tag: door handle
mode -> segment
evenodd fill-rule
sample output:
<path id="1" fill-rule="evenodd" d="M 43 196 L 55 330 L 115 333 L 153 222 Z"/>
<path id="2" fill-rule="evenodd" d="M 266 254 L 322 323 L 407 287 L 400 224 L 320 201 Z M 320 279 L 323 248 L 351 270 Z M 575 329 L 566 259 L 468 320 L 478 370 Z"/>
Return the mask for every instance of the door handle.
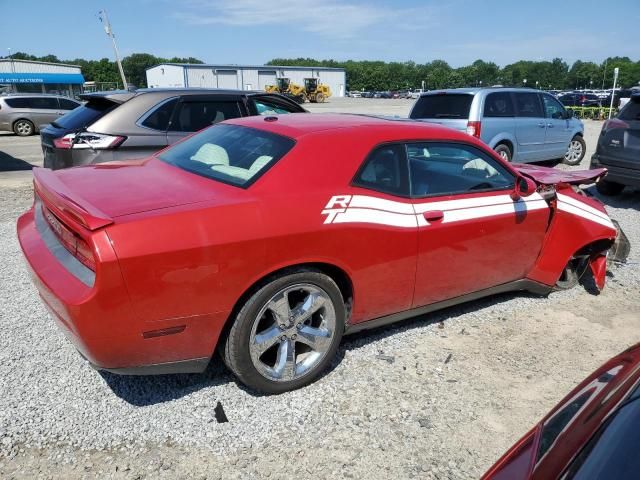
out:
<path id="1" fill-rule="evenodd" d="M 541 128 L 545 128 L 546 124 L 545 126 L 545 123 L 540 123 L 537 125 Z"/>
<path id="2" fill-rule="evenodd" d="M 429 222 L 439 221 L 443 219 L 444 215 L 444 212 L 440 210 L 434 210 L 430 211 L 427 211 L 423 213 L 424 218 Z"/>

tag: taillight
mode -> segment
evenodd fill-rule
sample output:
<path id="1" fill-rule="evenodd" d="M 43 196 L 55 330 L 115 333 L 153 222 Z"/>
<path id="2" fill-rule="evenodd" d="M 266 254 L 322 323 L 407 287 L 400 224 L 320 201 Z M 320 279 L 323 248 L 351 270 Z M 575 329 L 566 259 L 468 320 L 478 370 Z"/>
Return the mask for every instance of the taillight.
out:
<path id="1" fill-rule="evenodd" d="M 53 141 L 55 147 L 61 149 L 107 149 L 116 148 L 126 140 L 126 137 L 86 132 L 80 133 L 71 133 L 64 136 Z"/>
<path id="2" fill-rule="evenodd" d="M 48 209 L 43 206 L 42 208 L 44 216 L 56 236 L 67 251 L 68 251 L 84 265 L 91 270 L 95 272 L 95 259 L 92 251 L 87 242 L 72 231 L 64 224 Z"/>
<path id="3" fill-rule="evenodd" d="M 466 128 L 466 133 L 474 137 L 479 138 L 480 138 L 481 130 L 481 122 L 479 121 L 469 121 Z"/>
<path id="4" fill-rule="evenodd" d="M 59 149 L 71 149 L 73 145 L 73 140 L 74 134 L 70 134 L 63 136 L 64 137 L 54 139 L 53 142 L 54 146 Z"/>

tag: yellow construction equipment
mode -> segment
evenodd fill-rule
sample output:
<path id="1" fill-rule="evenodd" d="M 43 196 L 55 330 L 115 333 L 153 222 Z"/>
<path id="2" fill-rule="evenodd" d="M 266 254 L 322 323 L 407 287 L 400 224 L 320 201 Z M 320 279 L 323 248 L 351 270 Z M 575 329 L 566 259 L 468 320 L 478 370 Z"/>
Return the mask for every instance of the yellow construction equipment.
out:
<path id="1" fill-rule="evenodd" d="M 299 103 L 303 103 L 306 101 L 313 103 L 321 103 L 331 96 L 331 92 L 330 87 L 319 82 L 317 78 L 304 78 L 304 87 L 291 82 L 289 78 L 282 77 L 276 79 L 276 85 L 266 85 L 265 91 L 269 93 L 279 93 L 288 97 Z"/>
<path id="2" fill-rule="evenodd" d="M 319 82 L 317 78 L 304 78 L 304 93 L 305 99 L 312 103 L 320 103 L 324 102 L 327 98 L 331 96 L 331 92 L 330 87 Z"/>
<path id="3" fill-rule="evenodd" d="M 298 103 L 305 103 L 305 90 L 302 86 L 292 83 L 289 78 L 276 78 L 276 85 L 267 85 L 264 90 L 269 93 L 279 93 L 288 97 L 292 99 Z"/>

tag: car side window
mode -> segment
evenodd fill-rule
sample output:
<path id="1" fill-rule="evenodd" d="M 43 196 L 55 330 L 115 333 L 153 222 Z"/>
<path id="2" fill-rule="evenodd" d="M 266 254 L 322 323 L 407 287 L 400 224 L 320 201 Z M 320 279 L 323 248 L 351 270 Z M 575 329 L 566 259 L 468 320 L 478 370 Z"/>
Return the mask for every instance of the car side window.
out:
<path id="1" fill-rule="evenodd" d="M 560 119 L 566 118 L 566 112 L 564 108 L 560 102 L 551 96 L 546 94 L 542 95 L 544 106 L 545 113 L 547 118 Z"/>
<path id="2" fill-rule="evenodd" d="M 33 109 L 42 109 L 55 110 L 59 109 L 58 102 L 55 97 L 32 97 L 28 99 L 29 107 Z"/>
<path id="3" fill-rule="evenodd" d="M 484 106 L 484 117 L 513 117 L 515 114 L 511 93 L 507 92 L 495 92 L 487 95 Z"/>
<path id="4" fill-rule="evenodd" d="M 362 187 L 394 195 L 403 196 L 409 196 L 408 177 L 405 150 L 404 146 L 399 144 L 389 144 L 380 146 L 374 149 L 368 156 L 357 173 L 353 184 Z"/>
<path id="5" fill-rule="evenodd" d="M 407 145 L 411 191 L 411 197 L 421 197 L 437 195 L 447 195 L 486 191 L 510 189 L 514 187 L 515 177 L 497 161 L 475 147 L 463 144 L 429 143 L 416 143 Z"/>
<path id="6" fill-rule="evenodd" d="M 29 108 L 29 105 L 28 98 L 23 98 L 17 97 L 19 98 L 9 98 L 5 99 L 5 102 L 9 107 L 18 109 L 19 108 Z"/>
<path id="7" fill-rule="evenodd" d="M 514 96 L 515 97 L 517 114 L 520 117 L 528 117 L 545 118 L 542 109 L 538 93 L 516 92 Z"/>
<path id="8" fill-rule="evenodd" d="M 63 110 L 72 110 L 80 106 L 80 104 L 71 100 L 62 98 L 59 98 L 60 108 Z"/>
<path id="9" fill-rule="evenodd" d="M 141 125 L 154 130 L 163 131 L 167 131 L 172 114 L 178 101 L 177 97 L 162 102 L 154 107 L 154 108 L 144 116 Z"/>
<path id="10" fill-rule="evenodd" d="M 232 101 L 184 101 L 179 104 L 171 122 L 170 131 L 194 132 L 228 119 L 241 117 L 242 115 L 238 102 Z"/>
<path id="11" fill-rule="evenodd" d="M 258 116 L 259 115 L 266 115 L 283 114 L 292 113 L 292 110 L 284 105 L 278 103 L 268 99 L 262 98 L 257 98 L 253 100 Z"/>

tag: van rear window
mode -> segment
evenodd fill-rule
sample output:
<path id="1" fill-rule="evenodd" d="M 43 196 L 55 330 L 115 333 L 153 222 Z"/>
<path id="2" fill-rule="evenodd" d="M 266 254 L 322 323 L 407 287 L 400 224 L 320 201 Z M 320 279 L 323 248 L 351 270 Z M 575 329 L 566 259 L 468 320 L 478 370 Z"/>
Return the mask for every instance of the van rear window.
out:
<path id="1" fill-rule="evenodd" d="M 471 104 L 474 96 L 470 94 L 454 94 L 444 93 L 442 94 L 424 95 L 419 98 L 411 112 L 410 118 L 423 119 L 421 118 L 464 119 L 468 118 Z"/>

